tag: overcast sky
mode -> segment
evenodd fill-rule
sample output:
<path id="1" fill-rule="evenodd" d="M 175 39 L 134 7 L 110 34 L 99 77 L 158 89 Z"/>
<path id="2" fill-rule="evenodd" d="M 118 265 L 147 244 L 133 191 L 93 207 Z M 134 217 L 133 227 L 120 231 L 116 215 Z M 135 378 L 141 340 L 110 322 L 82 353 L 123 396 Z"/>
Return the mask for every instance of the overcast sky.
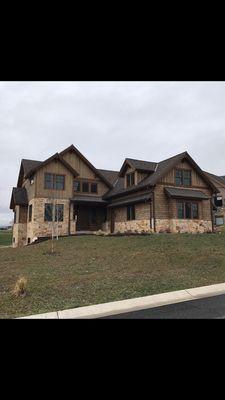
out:
<path id="1" fill-rule="evenodd" d="M 9 205 L 12 188 L 17 182 L 21 158 L 43 160 L 73 143 L 97 168 L 119 170 L 125 157 L 154 161 L 159 161 L 186 150 L 203 169 L 219 175 L 225 175 L 225 82 L 0 82 L 0 224 L 8 224 L 13 216 L 9 209 Z"/>

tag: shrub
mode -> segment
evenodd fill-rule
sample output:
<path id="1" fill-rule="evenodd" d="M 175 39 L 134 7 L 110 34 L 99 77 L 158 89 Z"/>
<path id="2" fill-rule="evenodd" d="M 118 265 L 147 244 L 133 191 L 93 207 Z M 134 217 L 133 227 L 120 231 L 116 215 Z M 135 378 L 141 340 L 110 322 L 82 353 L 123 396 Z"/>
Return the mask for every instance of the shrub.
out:
<path id="1" fill-rule="evenodd" d="M 24 277 L 20 277 L 17 281 L 14 288 L 12 292 L 13 295 L 17 297 L 25 297 L 27 293 L 27 279 Z"/>

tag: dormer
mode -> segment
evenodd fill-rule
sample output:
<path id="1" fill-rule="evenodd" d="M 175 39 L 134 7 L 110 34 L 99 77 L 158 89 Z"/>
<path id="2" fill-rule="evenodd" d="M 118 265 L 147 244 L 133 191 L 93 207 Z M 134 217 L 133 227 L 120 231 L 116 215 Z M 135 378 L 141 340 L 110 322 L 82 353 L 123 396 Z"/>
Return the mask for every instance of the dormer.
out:
<path id="1" fill-rule="evenodd" d="M 157 164 L 158 163 L 140 160 L 130 159 L 131 158 L 126 158 L 123 164 L 119 173 L 119 177 L 123 177 L 124 179 L 124 188 L 128 188 L 136 185 L 144 179 L 155 171 Z"/>

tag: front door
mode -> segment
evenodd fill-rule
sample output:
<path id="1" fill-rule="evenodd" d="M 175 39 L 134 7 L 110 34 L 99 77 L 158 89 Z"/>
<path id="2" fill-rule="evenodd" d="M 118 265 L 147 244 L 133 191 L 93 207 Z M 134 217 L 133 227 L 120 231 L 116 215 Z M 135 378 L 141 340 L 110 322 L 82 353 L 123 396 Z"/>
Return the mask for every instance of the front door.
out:
<path id="1" fill-rule="evenodd" d="M 86 231 L 90 230 L 89 217 L 89 211 L 88 207 L 82 206 L 77 206 L 77 223 L 76 227 L 77 231 Z"/>
<path id="2" fill-rule="evenodd" d="M 105 221 L 106 215 L 106 209 L 102 207 L 89 206 L 77 205 L 76 208 L 77 221 L 76 228 L 77 231 L 96 231 L 100 229 L 102 229 L 102 225 Z"/>

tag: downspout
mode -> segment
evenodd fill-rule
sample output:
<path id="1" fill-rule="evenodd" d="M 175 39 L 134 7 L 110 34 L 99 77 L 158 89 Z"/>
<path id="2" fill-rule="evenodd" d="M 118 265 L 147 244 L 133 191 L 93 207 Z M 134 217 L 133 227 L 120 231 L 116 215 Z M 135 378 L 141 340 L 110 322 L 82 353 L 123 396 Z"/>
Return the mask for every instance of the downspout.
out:
<path id="1" fill-rule="evenodd" d="M 68 234 L 70 237 L 71 232 L 70 234 L 71 230 L 71 223 L 70 219 L 71 211 L 71 200 L 69 200 L 69 212 L 68 227 Z"/>
<path id="2" fill-rule="evenodd" d="M 153 218 L 154 232 L 156 232 L 156 228 L 155 213 L 155 193 L 153 188 L 152 195 L 152 199 L 153 213 Z"/>

